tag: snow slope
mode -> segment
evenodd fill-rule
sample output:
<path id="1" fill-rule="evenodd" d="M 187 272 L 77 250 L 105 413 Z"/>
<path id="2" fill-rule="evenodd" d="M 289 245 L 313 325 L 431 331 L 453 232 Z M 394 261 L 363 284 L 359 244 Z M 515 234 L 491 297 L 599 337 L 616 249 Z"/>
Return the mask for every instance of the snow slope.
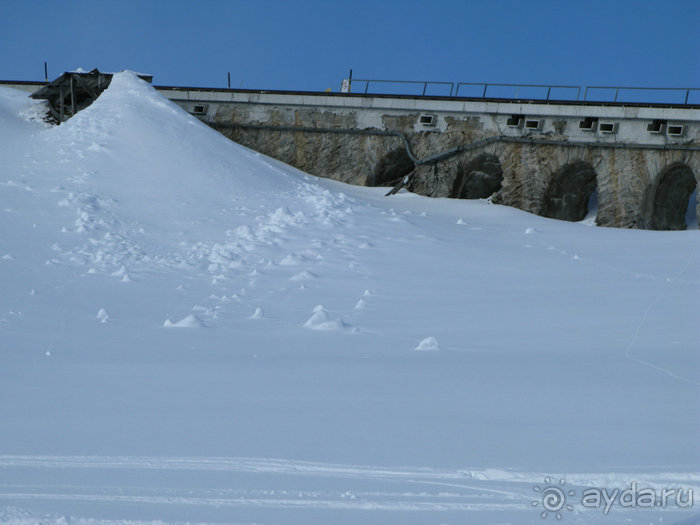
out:
<path id="1" fill-rule="evenodd" d="M 0 523 L 126 523 L 157 520 L 251 523 L 540 523 L 541 488 L 547 475 L 576 491 L 562 511 L 567 522 L 596 523 L 700 520 L 700 511 L 671 505 L 666 509 L 612 508 L 608 516 L 579 504 L 584 487 L 628 488 L 633 481 L 658 489 L 670 487 L 700 491 L 700 241 L 696 231 L 660 232 L 606 229 L 549 220 L 485 202 L 424 198 L 404 192 L 386 199 L 381 188 L 358 188 L 315 178 L 232 143 L 173 105 L 131 73 L 120 73 L 95 103 L 60 127 L 46 127 L 37 117 L 41 109 L 24 94 L 2 87 L 0 95 Z"/>

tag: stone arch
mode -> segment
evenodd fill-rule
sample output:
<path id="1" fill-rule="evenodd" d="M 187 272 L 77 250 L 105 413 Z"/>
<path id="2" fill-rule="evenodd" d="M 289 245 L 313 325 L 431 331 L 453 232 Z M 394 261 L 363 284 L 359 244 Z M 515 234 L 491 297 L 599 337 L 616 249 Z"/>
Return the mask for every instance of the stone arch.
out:
<path id="1" fill-rule="evenodd" d="M 383 155 L 377 163 L 373 171 L 367 179 L 367 186 L 388 186 L 396 183 L 415 169 L 415 164 L 408 154 L 405 148 L 401 147 L 390 151 Z"/>
<path id="2" fill-rule="evenodd" d="M 697 182 L 691 168 L 683 162 L 674 162 L 663 169 L 658 176 L 656 184 L 650 186 L 647 200 L 648 216 L 648 225 L 651 230 L 685 230 L 689 201 L 697 187 Z M 698 220 L 697 212 L 694 219 Z"/>
<path id="3" fill-rule="evenodd" d="M 577 160 L 566 164 L 556 171 L 545 193 L 540 213 L 541 216 L 562 220 L 577 222 L 582 220 L 588 215 L 589 201 L 597 195 L 597 175 L 595 170 L 588 162 Z"/>
<path id="4" fill-rule="evenodd" d="M 449 197 L 453 198 L 470 199 L 480 199 L 487 198 L 496 193 L 501 189 L 503 180 L 503 172 L 500 161 L 495 155 L 484 153 L 465 163 L 458 164 L 457 169 L 457 173 Z"/>

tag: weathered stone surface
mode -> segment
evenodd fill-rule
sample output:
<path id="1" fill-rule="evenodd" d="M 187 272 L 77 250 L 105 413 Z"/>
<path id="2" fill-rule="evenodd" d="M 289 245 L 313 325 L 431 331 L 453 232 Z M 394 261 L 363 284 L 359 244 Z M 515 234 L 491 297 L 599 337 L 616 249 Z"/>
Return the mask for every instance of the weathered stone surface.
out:
<path id="1" fill-rule="evenodd" d="M 597 187 L 595 171 L 591 165 L 583 161 L 575 161 L 561 167 L 552 178 L 544 197 L 540 214 L 546 217 L 569 221 L 580 221 L 586 217 L 588 210 L 588 200 Z"/>
<path id="2" fill-rule="evenodd" d="M 458 163 L 457 169 L 458 173 L 454 181 L 450 197 L 468 199 L 478 199 L 487 198 L 499 191 L 502 185 L 503 173 L 500 162 L 495 155 L 486 154 L 482 154 L 468 162 L 462 161 Z"/>
<path id="3" fill-rule="evenodd" d="M 367 181 L 367 185 L 372 186 L 392 186 L 409 174 L 415 169 L 415 164 L 411 159 L 406 151 L 405 147 L 399 147 L 388 152 L 378 160 L 374 169 Z"/>
<path id="4" fill-rule="evenodd" d="M 695 151 L 597 147 L 593 145 L 569 145 L 565 144 L 566 121 L 555 121 L 554 130 L 542 135 L 529 135 L 529 139 L 561 140 L 562 144 L 496 142 L 456 154 L 431 165 L 414 165 L 406 152 L 403 140 L 398 136 L 354 134 L 352 130 L 399 131 L 407 137 L 416 158 L 421 159 L 494 136 L 494 131 L 484 131 L 484 116 L 444 117 L 445 125 L 440 129 L 424 129 L 419 124 L 420 113 L 382 115 L 380 128 L 362 126 L 355 111 L 337 111 L 305 108 L 273 107 L 262 111 L 255 105 L 231 105 L 219 110 L 210 125 L 235 141 L 315 175 L 358 185 L 388 185 L 412 172 L 408 190 L 433 197 L 481 198 L 491 196 L 494 203 L 508 205 L 533 213 L 568 220 L 580 220 L 585 214 L 589 195 L 596 190 L 598 195 L 597 224 L 604 226 L 669 229 L 681 228 L 680 217 L 700 176 L 700 154 Z M 277 126 L 345 130 L 340 133 L 329 133 L 267 129 L 266 126 Z"/>

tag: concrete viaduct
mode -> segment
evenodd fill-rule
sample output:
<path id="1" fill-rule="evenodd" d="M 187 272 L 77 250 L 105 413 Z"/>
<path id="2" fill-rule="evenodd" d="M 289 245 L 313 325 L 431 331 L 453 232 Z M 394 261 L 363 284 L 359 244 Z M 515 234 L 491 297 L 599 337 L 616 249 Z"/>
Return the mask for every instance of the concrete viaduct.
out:
<path id="1" fill-rule="evenodd" d="M 696 197 L 700 179 L 700 104 L 654 104 L 386 95 L 165 87 L 156 87 L 162 94 L 234 141 L 315 175 L 358 185 L 392 186 L 406 177 L 408 190 L 432 197 L 483 198 L 555 219 L 578 221 L 584 219 L 594 198 L 597 202 L 596 224 L 603 226 L 665 230 L 686 229 L 686 214 L 695 203 L 695 223 L 700 215 Z M 30 83 L 12 85 L 30 91 Z"/>

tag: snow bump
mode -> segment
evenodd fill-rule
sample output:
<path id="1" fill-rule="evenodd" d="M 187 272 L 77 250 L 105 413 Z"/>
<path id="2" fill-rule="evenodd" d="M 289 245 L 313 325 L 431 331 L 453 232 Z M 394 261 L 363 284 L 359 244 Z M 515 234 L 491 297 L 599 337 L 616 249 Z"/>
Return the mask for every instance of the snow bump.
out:
<path id="1" fill-rule="evenodd" d="M 170 319 L 166 319 L 163 324 L 164 327 L 169 328 L 202 328 L 206 325 L 197 317 L 191 314 L 176 322 L 172 322 Z"/>

